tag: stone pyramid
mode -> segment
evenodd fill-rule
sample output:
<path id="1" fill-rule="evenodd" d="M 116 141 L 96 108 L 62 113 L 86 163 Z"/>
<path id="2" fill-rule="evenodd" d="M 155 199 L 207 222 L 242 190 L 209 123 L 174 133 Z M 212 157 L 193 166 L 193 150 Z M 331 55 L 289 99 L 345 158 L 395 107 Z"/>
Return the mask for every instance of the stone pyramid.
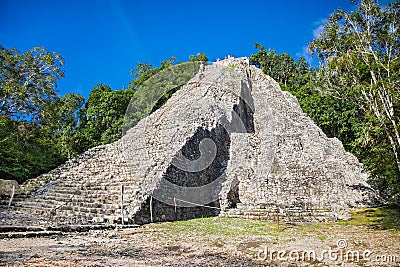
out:
<path id="1" fill-rule="evenodd" d="M 340 141 L 335 138 L 328 138 L 301 109 L 295 97 L 279 88 L 278 83 L 250 64 L 247 58 L 229 58 L 206 66 L 201 66 L 199 72 L 184 85 L 160 108 L 140 121 L 119 140 L 111 144 L 93 148 L 38 179 L 47 183 L 28 200 L 18 203 L 19 208 L 55 217 L 61 223 L 113 222 L 118 221 L 141 224 L 153 221 L 167 221 L 209 216 L 221 216 L 274 219 L 278 216 L 282 221 L 327 221 L 347 217 L 350 208 L 375 205 L 378 197 L 367 183 L 368 176 L 355 156 L 345 151 Z"/>

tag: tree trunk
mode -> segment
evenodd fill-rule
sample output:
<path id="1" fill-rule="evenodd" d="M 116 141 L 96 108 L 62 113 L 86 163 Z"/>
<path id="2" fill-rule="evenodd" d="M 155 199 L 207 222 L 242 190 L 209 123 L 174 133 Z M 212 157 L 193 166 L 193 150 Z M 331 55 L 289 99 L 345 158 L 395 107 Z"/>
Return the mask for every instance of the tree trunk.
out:
<path id="1" fill-rule="evenodd" d="M 400 161 L 397 150 L 397 146 L 393 138 L 387 128 L 385 126 L 385 130 L 387 134 L 387 136 L 390 142 L 393 153 L 395 157 L 396 164 L 397 164 L 398 171 L 400 174 Z"/>

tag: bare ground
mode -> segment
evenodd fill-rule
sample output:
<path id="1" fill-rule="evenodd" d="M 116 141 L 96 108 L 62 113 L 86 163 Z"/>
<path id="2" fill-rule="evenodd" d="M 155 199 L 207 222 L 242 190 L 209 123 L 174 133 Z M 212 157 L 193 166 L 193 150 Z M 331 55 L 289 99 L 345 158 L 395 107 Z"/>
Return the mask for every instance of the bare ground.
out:
<path id="1" fill-rule="evenodd" d="M 176 222 L 155 223 L 134 228 L 109 230 L 93 230 L 81 233 L 76 232 L 64 233 L 46 237 L 16 238 L 0 238 L 0 264 L 7 266 L 400 266 L 400 230 L 380 229 L 370 225 L 365 225 L 346 223 L 325 223 L 298 226 L 288 225 L 280 225 L 278 230 L 277 224 L 255 220 L 219 218 L 215 217 Z"/>

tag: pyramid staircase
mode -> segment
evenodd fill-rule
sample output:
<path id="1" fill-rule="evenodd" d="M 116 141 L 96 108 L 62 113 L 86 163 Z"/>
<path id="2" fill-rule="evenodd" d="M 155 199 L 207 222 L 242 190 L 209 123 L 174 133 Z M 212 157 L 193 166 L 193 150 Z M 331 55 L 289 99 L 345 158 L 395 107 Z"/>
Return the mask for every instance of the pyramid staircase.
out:
<path id="1" fill-rule="evenodd" d="M 62 224 L 75 224 L 115 222 L 128 222 L 127 214 L 121 213 L 121 207 L 131 206 L 134 201 L 131 197 L 138 191 L 138 186 L 131 180 L 127 179 L 127 175 L 123 177 L 114 175 L 114 171 L 124 169 L 125 173 L 129 174 L 129 170 L 123 160 L 114 161 L 110 165 L 110 157 L 106 156 L 116 152 L 112 150 L 119 145 L 107 145 L 93 148 L 74 159 L 67 162 L 51 172 L 42 175 L 35 179 L 30 180 L 21 186 L 25 193 L 20 195 L 14 199 L 15 206 L 19 211 L 41 215 L 51 218 L 57 218 L 57 223 Z"/>

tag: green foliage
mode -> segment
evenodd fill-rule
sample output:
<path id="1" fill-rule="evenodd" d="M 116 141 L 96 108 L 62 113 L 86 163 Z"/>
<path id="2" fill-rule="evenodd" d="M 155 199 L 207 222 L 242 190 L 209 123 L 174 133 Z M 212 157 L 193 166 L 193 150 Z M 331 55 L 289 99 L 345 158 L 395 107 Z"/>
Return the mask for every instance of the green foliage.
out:
<path id="1" fill-rule="evenodd" d="M 131 74 L 135 77 L 134 78 L 129 84 L 129 89 L 136 90 L 147 80 L 159 72 L 164 69 L 167 69 L 174 65 L 175 59 L 176 61 L 175 57 L 171 56 L 166 60 L 161 62 L 159 68 L 155 67 L 148 63 L 139 63 L 137 64 L 135 69 L 131 70 Z"/>
<path id="2" fill-rule="evenodd" d="M 280 54 L 276 54 L 275 50 L 265 50 L 264 46 L 263 46 L 255 42 L 255 46 L 259 51 L 258 53 L 251 55 L 250 59 L 250 63 L 255 65 L 263 70 L 263 72 L 267 74 L 283 85 L 292 87 L 298 78 L 303 74 L 307 72 L 308 65 L 304 58 L 300 58 L 297 64 L 290 55 L 286 53 Z"/>
<path id="3" fill-rule="evenodd" d="M 97 85 L 90 93 L 84 107 L 79 111 L 80 115 L 78 130 L 79 135 L 76 141 L 80 144 L 80 151 L 84 151 L 91 147 L 110 143 L 119 139 L 126 130 L 132 127 L 141 119 L 163 105 L 181 85 L 186 83 L 198 70 L 200 63 L 192 63 L 184 67 L 180 64 L 174 66 L 175 57 L 171 57 L 160 63 L 160 67 L 154 67 L 150 64 L 146 63 L 139 63 L 132 72 L 134 78 L 130 83 L 128 89 L 112 91 L 110 87 L 102 84 Z"/>
<path id="4" fill-rule="evenodd" d="M 204 62 L 208 62 L 208 56 L 207 58 L 206 54 L 202 53 L 197 53 L 197 55 L 196 56 L 192 55 L 189 57 L 190 61 L 194 62 L 199 61 Z"/>
<path id="5" fill-rule="evenodd" d="M 63 160 L 58 147 L 53 145 L 55 138 L 53 129 L 56 103 L 58 99 L 55 89 L 57 80 L 65 75 L 62 70 L 63 60 L 60 55 L 46 51 L 44 48 L 36 47 L 22 54 L 16 49 L 8 50 L 0 46 L 0 160 L 0 178 L 14 179 L 20 182 L 37 175 L 59 164 Z"/>
<path id="6" fill-rule="evenodd" d="M 0 177 L 4 179 L 14 179 L 20 182 L 22 182 L 54 167 L 59 164 L 62 160 L 56 148 L 52 146 L 50 137 L 46 134 L 45 130 L 32 123 L 25 121 L 17 121 L 0 114 Z"/>
<path id="7" fill-rule="evenodd" d="M 358 210 L 351 213 L 351 220 L 347 221 L 339 221 L 338 224 L 345 225 L 367 226 L 373 229 L 381 229 L 379 230 L 391 229 L 396 231 L 400 231 L 400 206 L 391 204 L 393 205 L 388 205 L 383 207 L 377 208 L 370 208 Z"/>
<path id="8" fill-rule="evenodd" d="M 141 85 L 148 79 L 152 76 L 159 72 L 161 70 L 158 68 L 153 68 L 151 64 L 147 63 L 138 63 L 135 69 L 131 71 L 131 74 L 135 77 L 130 83 L 128 88 L 136 90 Z"/>
<path id="9" fill-rule="evenodd" d="M 53 102 L 58 97 L 54 90 L 56 86 L 56 81 L 64 76 L 64 72 L 60 69 L 64 63 L 63 59 L 59 54 L 46 51 L 44 48 L 36 47 L 24 53 L 20 53 L 15 49 L 8 50 L 1 46 L 0 47 L 0 114 L 11 118 L 28 120 L 33 121 L 39 121 L 43 115 L 42 111 L 46 105 Z"/>
<path id="10" fill-rule="evenodd" d="M 182 87 L 179 86 L 174 88 L 173 88 L 168 91 L 160 97 L 156 103 L 154 105 L 150 112 L 150 114 L 154 112 L 164 105 L 171 96 Z"/>
<path id="11" fill-rule="evenodd" d="M 364 123 L 360 135 L 362 143 L 366 144 L 366 150 L 359 152 L 364 161 L 380 178 L 376 179 L 379 188 L 384 189 L 389 195 L 394 196 L 400 191 L 400 151 L 399 112 L 400 104 L 399 100 L 400 76 L 400 33 L 399 29 L 400 19 L 400 2 L 396 1 L 383 7 L 373 0 L 363 0 L 356 3 L 358 9 L 349 13 L 339 9 L 331 14 L 329 20 L 324 26 L 324 30 L 319 37 L 313 40 L 308 48 L 324 62 L 320 71 L 320 84 L 323 91 L 331 96 L 353 102 L 364 115 Z"/>
<path id="12" fill-rule="evenodd" d="M 201 63 L 200 61 L 196 61 L 192 62 L 181 63 L 164 69 L 160 69 L 157 73 L 146 80 L 134 94 L 126 111 L 125 122 L 123 129 L 124 134 L 128 130 L 136 125 L 141 119 L 150 114 L 163 105 L 172 95 L 175 92 L 183 85 L 187 83 L 199 70 Z"/>
<path id="13" fill-rule="evenodd" d="M 238 65 L 234 63 L 230 63 L 228 66 L 228 70 L 230 71 L 234 71 L 237 66 Z"/>
<path id="14" fill-rule="evenodd" d="M 128 89 L 116 91 L 112 91 L 110 87 L 99 83 L 90 93 L 84 107 L 80 111 L 80 118 L 79 131 L 81 135 L 81 145 L 80 150 L 83 151 L 91 147 L 110 143 L 118 139 L 122 136 L 122 128 L 125 111 L 134 92 L 134 90 Z"/>
<path id="15" fill-rule="evenodd" d="M 73 93 L 68 93 L 62 97 L 57 100 L 54 105 L 54 115 L 51 122 L 47 123 L 50 125 L 49 129 L 53 136 L 53 145 L 58 148 L 62 158 L 66 158 L 70 159 L 75 156 L 76 156 L 79 151 L 81 151 L 81 143 L 79 137 L 79 133 L 77 132 L 79 119 L 78 114 L 84 103 L 84 99 L 81 95 Z"/>

